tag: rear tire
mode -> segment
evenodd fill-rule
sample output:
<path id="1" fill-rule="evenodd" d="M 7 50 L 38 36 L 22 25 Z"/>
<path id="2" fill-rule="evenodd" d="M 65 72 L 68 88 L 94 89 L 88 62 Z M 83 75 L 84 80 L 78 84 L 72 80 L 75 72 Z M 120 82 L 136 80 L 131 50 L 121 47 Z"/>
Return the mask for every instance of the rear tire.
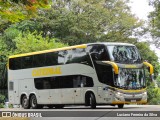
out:
<path id="1" fill-rule="evenodd" d="M 95 109 L 96 107 L 96 101 L 95 97 L 93 93 L 91 93 L 90 96 L 89 101 L 90 99 L 90 105 L 91 109 Z"/>
<path id="2" fill-rule="evenodd" d="M 29 100 L 28 100 L 26 95 L 22 97 L 22 107 L 25 109 L 29 109 L 30 107 Z"/>
<path id="3" fill-rule="evenodd" d="M 124 107 L 124 104 L 118 104 L 118 108 L 120 108 L 120 109 Z"/>
<path id="4" fill-rule="evenodd" d="M 32 95 L 30 99 L 30 104 L 32 109 L 36 109 L 41 107 L 39 105 L 38 107 L 36 96 L 34 95 Z"/>

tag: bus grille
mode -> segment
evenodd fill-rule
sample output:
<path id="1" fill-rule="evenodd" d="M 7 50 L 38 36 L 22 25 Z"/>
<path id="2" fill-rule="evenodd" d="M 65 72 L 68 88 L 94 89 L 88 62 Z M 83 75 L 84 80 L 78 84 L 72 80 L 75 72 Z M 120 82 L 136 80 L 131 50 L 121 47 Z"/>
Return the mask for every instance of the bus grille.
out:
<path id="1" fill-rule="evenodd" d="M 133 100 L 137 101 L 141 101 L 143 99 L 141 98 L 125 98 L 125 101 L 128 102 L 132 102 Z"/>

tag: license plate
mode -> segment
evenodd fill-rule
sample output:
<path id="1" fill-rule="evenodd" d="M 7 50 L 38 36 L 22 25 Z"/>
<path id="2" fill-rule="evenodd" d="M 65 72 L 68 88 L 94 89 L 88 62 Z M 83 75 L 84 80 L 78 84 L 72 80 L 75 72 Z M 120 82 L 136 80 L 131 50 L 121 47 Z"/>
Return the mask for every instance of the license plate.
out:
<path id="1" fill-rule="evenodd" d="M 136 100 L 131 100 L 131 102 L 136 102 Z"/>

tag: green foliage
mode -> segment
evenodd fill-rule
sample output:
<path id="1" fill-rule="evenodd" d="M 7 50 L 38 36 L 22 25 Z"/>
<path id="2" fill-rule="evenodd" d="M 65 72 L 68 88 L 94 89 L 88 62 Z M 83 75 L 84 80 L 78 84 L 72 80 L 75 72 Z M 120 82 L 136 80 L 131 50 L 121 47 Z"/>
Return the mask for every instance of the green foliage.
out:
<path id="1" fill-rule="evenodd" d="M 16 44 L 16 48 L 14 52 L 14 54 L 23 53 L 32 52 L 37 51 L 50 49 L 62 47 L 66 46 L 67 45 L 57 42 L 56 43 L 56 39 L 50 39 L 49 37 L 43 38 L 41 34 L 37 34 L 37 32 L 29 33 L 31 32 L 25 32 L 27 33 L 22 33 L 20 34 L 13 40 Z"/>
<path id="2" fill-rule="evenodd" d="M 4 108 L 5 96 L 0 94 L 0 108 Z"/>
<path id="3" fill-rule="evenodd" d="M 158 58 L 154 51 L 151 50 L 148 43 L 144 42 L 137 42 L 136 45 L 139 50 L 140 53 L 142 57 L 143 61 L 148 61 L 150 63 L 154 66 L 154 70 L 155 72 L 154 71 L 155 79 L 157 77 L 160 69 L 160 65 L 158 61 Z"/>
<path id="4" fill-rule="evenodd" d="M 43 37 L 49 36 L 51 38 L 55 37 L 59 39 L 60 41 L 61 42 L 66 43 L 70 45 L 93 42 L 102 41 L 113 41 L 134 42 L 136 41 L 136 38 L 130 38 L 131 35 L 135 35 L 135 36 L 139 34 L 139 31 L 135 28 L 142 26 L 143 22 L 139 21 L 131 14 L 130 9 L 127 5 L 127 1 L 125 0 L 111 0 L 107 1 L 103 0 L 68 0 L 70 1 L 54 0 L 51 9 L 45 10 L 40 10 L 38 16 L 39 14 L 39 16 L 33 19 L 24 21 L 21 22 L 16 25 L 18 29 L 23 31 L 27 29 L 28 30 L 32 32 L 35 30 L 39 33 L 42 32 Z"/>
<path id="5" fill-rule="evenodd" d="M 150 12 L 149 18 L 150 22 L 150 26 L 149 24 L 150 28 L 150 31 L 153 37 L 152 36 L 153 40 L 154 41 L 150 41 L 155 44 L 156 47 L 160 47 L 160 39 L 159 41 L 160 35 L 160 1 L 158 0 L 150 0 L 150 5 L 154 7 L 154 11 Z"/>
<path id="6" fill-rule="evenodd" d="M 51 0 L 6 0 L 8 1 L 4 0 L 0 0 L 0 16 L 2 19 L 2 21 L 0 21 L 0 25 L 4 23 L 3 22 L 7 21 L 12 22 L 17 22 L 21 20 L 27 19 L 31 17 L 35 16 L 35 15 L 37 11 L 37 9 L 42 8 L 49 8 Z"/>
<path id="7" fill-rule="evenodd" d="M 148 104 L 157 105 L 159 105 L 160 103 L 160 96 L 159 98 L 160 94 L 160 88 L 155 88 L 153 83 L 152 85 L 151 83 L 151 85 L 147 87 L 148 95 Z"/>

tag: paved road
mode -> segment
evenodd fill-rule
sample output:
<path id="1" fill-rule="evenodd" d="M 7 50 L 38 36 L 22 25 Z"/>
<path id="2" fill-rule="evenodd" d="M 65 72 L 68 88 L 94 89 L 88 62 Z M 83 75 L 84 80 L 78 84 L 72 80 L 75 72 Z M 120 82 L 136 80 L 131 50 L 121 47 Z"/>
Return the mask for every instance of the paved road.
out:
<path id="1" fill-rule="evenodd" d="M 70 106 L 66 107 L 63 109 L 48 109 L 47 107 L 43 109 L 38 109 L 34 110 L 30 109 L 31 110 L 25 110 L 21 108 L 7 109 L 0 109 L 0 111 L 7 111 L 18 112 L 27 113 L 25 112 L 33 113 L 37 113 L 37 115 L 40 115 L 41 113 L 42 118 L 30 118 L 30 120 L 50 120 L 54 119 L 58 120 L 62 119 L 69 120 L 107 120 L 117 119 L 115 120 L 138 120 L 136 119 L 143 120 L 148 120 L 152 119 L 154 120 L 158 120 L 160 119 L 160 105 L 125 105 L 123 109 L 118 109 L 117 106 L 98 106 L 97 109 L 90 109 L 89 107 L 79 106 Z M 45 117 L 47 116 L 52 116 L 50 117 Z M 157 117 L 158 115 L 159 117 Z"/>

